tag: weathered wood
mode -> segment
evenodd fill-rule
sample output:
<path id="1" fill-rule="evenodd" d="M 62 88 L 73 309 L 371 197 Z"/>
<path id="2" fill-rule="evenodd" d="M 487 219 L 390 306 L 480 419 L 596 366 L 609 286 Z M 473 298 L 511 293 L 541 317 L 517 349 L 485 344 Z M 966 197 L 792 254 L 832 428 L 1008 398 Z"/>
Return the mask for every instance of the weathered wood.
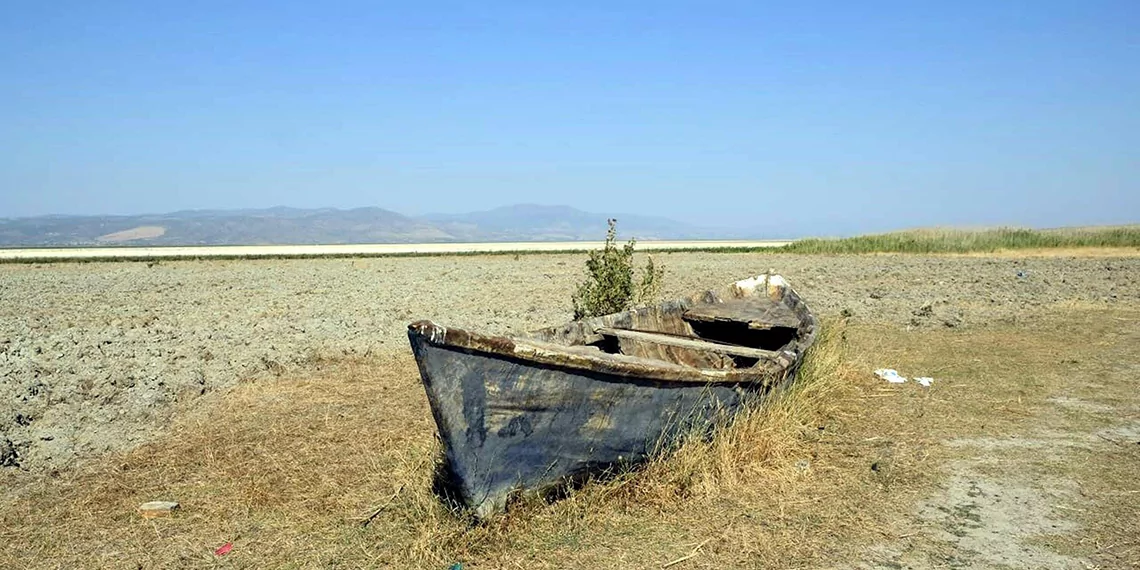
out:
<path id="1" fill-rule="evenodd" d="M 594 346 L 565 346 L 533 340 L 513 339 L 515 347 L 513 352 L 516 356 L 525 357 L 538 357 L 543 354 L 556 355 L 560 354 L 570 357 L 578 356 L 589 360 L 581 363 L 586 364 L 591 361 L 609 364 L 615 368 L 624 365 L 632 365 L 641 366 L 640 370 L 656 369 L 677 374 L 683 374 L 690 371 L 690 367 L 686 367 L 672 362 L 662 361 L 635 355 L 606 353 Z M 573 362 L 567 358 L 566 363 Z"/>
<path id="2" fill-rule="evenodd" d="M 710 322 L 724 321 L 737 322 L 747 322 L 750 329 L 769 329 L 775 327 L 798 327 L 802 321 L 791 308 L 780 302 L 746 298 L 742 299 L 731 299 L 716 303 L 701 303 L 684 310 L 684 320 Z"/>
<path id="3" fill-rule="evenodd" d="M 151 501 L 142 504 L 138 507 L 138 511 L 143 518 L 154 518 L 168 515 L 179 508 L 179 503 L 171 501 Z"/>
<path id="4" fill-rule="evenodd" d="M 541 493 L 619 466 L 639 463 L 672 446 L 694 430 L 708 430 L 750 403 L 792 380 L 816 334 L 816 319 L 784 281 L 763 277 L 736 283 L 720 296 L 710 292 L 631 311 L 582 320 L 511 337 L 487 335 L 419 320 L 409 325 L 408 335 L 443 446 L 445 458 L 439 486 L 482 519 L 503 509 L 514 493 Z M 686 308 L 723 299 L 748 299 L 753 303 L 781 302 L 800 318 L 793 337 L 776 352 L 697 339 L 682 314 Z M 729 355 L 757 358 L 755 365 L 719 367 L 716 363 L 727 361 Z M 748 330 L 745 321 L 734 321 L 728 326 Z"/>
<path id="5" fill-rule="evenodd" d="M 723 353 L 731 355 L 755 358 L 774 358 L 779 352 L 727 344 L 717 343 L 691 338 L 687 338 L 665 334 L 658 334 L 649 332 L 608 328 L 602 328 L 595 331 L 605 336 L 611 336 L 691 349 Z"/>
<path id="6" fill-rule="evenodd" d="M 553 327 L 549 327 L 521 335 L 527 338 L 567 345 L 591 344 L 603 340 L 602 336 L 595 333 L 595 329 L 604 327 L 637 330 L 647 330 L 693 336 L 693 329 L 682 317 L 683 310 L 690 304 L 688 300 L 673 300 L 654 306 L 642 307 L 628 311 L 576 321 Z"/>
<path id="7" fill-rule="evenodd" d="M 693 430 L 709 429 L 719 420 L 728 418 L 748 401 L 765 393 L 765 386 L 661 381 L 650 375 L 635 379 L 577 367 L 530 365 L 522 360 L 489 353 L 475 354 L 413 338 L 413 346 L 444 447 L 450 490 L 481 519 L 502 510 L 513 492 L 538 492 L 623 464 L 636 464 Z"/>
<path id="8" fill-rule="evenodd" d="M 662 362 L 676 363 L 691 368 L 725 370 L 736 368 L 736 362 L 731 356 L 718 352 L 689 348 L 626 337 L 617 339 L 618 347 L 621 354 L 653 359 Z"/>

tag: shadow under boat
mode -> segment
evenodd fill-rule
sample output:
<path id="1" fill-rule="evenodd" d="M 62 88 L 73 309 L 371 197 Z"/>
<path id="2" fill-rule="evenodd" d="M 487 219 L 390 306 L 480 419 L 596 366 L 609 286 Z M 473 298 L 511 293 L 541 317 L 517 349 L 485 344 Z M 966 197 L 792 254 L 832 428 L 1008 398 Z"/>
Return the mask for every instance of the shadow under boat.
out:
<path id="1" fill-rule="evenodd" d="M 734 283 L 721 292 L 712 291 L 655 305 L 511 336 L 491 336 L 419 320 L 408 327 L 409 338 L 444 449 L 444 459 L 436 478 L 437 492 L 482 519 L 502 510 L 515 492 L 545 494 L 593 475 L 637 465 L 694 430 L 708 430 L 746 405 L 791 382 L 818 332 L 816 319 L 795 291 L 779 275 L 763 275 Z"/>

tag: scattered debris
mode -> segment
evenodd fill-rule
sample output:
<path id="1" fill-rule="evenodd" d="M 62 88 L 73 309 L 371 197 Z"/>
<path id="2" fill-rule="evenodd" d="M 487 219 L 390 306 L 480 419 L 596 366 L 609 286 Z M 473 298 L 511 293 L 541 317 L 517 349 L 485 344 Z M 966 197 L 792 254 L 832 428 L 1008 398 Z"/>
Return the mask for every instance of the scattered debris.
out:
<path id="1" fill-rule="evenodd" d="M 145 518 L 153 518 L 167 515 L 179 508 L 179 503 L 170 501 L 152 501 L 141 504 L 138 508 L 139 513 Z"/>
<path id="2" fill-rule="evenodd" d="M 0 467 L 20 467 L 19 454 L 14 444 L 6 437 L 0 436 Z M 17 423 L 20 421 L 17 417 Z"/>
<path id="3" fill-rule="evenodd" d="M 947 297 L 925 303 L 911 312 L 910 325 L 916 327 L 921 327 L 940 324 L 948 328 L 953 328 L 961 326 L 965 323 L 962 309 L 953 305 Z"/>
<path id="4" fill-rule="evenodd" d="M 694 557 L 698 554 L 700 549 L 713 539 L 709 538 L 699 544 L 687 555 L 663 564 L 662 568 L 668 568 L 675 565 L 690 559 Z"/>
<path id="5" fill-rule="evenodd" d="M 896 370 L 892 369 L 876 369 L 873 373 L 881 379 L 885 380 L 890 383 L 906 383 L 907 378 L 900 376 Z"/>
<path id="6" fill-rule="evenodd" d="M 228 554 L 232 550 L 233 546 L 233 542 L 228 542 L 215 550 L 214 553 L 217 556 L 222 556 Z"/>
<path id="7" fill-rule="evenodd" d="M 360 521 L 362 527 L 366 527 L 385 510 L 394 503 L 398 496 L 402 493 L 406 486 L 406 482 L 401 485 L 385 503 L 375 509 Z M 424 457 L 417 465 L 414 471 L 419 471 L 427 461 L 429 457 Z"/>
<path id="8" fill-rule="evenodd" d="M 877 369 L 873 371 L 876 376 L 890 383 L 895 383 L 899 384 L 907 382 L 907 378 L 900 375 L 895 369 Z M 924 387 L 930 387 L 934 380 L 932 377 L 916 377 L 912 380 Z"/>

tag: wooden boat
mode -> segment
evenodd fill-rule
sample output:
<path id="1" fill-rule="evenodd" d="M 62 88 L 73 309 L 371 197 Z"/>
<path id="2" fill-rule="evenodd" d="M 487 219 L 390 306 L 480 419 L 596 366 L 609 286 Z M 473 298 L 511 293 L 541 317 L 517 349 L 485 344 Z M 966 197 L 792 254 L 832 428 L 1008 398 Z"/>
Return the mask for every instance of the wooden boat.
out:
<path id="1" fill-rule="evenodd" d="M 817 332 L 816 318 L 779 275 L 763 275 L 734 283 L 727 288 L 620 313 L 586 319 L 515 336 L 491 336 L 421 321 L 409 324 L 409 338 L 445 451 L 444 490 L 481 519 L 502 510 L 513 493 L 548 491 L 620 466 L 638 463 L 676 443 L 681 436 L 695 429 L 708 430 L 749 402 L 791 382 Z"/>

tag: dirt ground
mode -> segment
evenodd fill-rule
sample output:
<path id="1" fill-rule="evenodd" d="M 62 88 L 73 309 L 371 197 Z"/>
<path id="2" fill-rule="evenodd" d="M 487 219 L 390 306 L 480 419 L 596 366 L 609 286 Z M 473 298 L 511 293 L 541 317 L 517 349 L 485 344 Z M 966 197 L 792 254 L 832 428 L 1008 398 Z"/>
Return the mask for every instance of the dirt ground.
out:
<path id="1" fill-rule="evenodd" d="M 1140 491 L 1130 474 L 1140 468 L 1140 399 L 1135 386 L 1140 338 L 1140 256 L 806 256 L 677 252 L 654 256 L 666 269 L 666 297 L 773 270 L 784 275 L 820 315 L 849 321 L 854 364 L 868 373 L 851 399 L 847 431 L 860 456 L 872 455 L 872 487 L 903 489 L 871 517 L 882 531 L 876 540 L 860 539 L 855 558 L 815 560 L 833 567 L 883 568 L 1132 567 L 1140 557 L 1140 530 L 1112 525 L 1136 523 Z M 312 371 L 341 370 L 337 362 L 366 362 L 371 378 L 390 379 L 410 415 L 402 419 L 429 434 L 430 420 L 416 390 L 405 334 L 406 323 L 421 318 L 498 333 L 567 321 L 571 288 L 581 278 L 583 254 L 508 256 L 0 265 L 0 472 L 9 492 L 0 502 L 7 523 L 19 523 L 22 498 L 101 460 L 162 438 L 181 419 L 196 417 L 198 402 L 219 402 L 236 386 L 281 382 L 282 391 Z M 868 371 L 883 366 L 937 378 L 934 389 L 880 384 Z M 748 563 L 712 553 L 685 564 Z"/>

